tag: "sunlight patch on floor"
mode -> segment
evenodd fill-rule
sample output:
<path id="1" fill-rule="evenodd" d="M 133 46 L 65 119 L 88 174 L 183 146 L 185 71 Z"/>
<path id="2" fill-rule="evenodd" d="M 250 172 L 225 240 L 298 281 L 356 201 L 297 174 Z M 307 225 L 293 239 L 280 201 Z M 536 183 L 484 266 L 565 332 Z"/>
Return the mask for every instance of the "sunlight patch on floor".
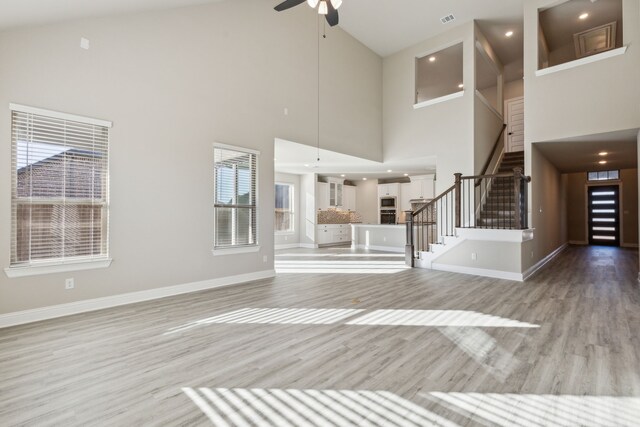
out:
<path id="1" fill-rule="evenodd" d="M 242 388 L 190 388 L 186 387 L 181 389 L 215 426 L 224 427 L 237 426 L 246 427 L 255 425 L 260 426 L 305 427 L 318 426 L 356 426 L 421 427 L 426 426 L 457 427 L 458 425 L 393 393 L 385 391 L 317 390 Z"/>
<path id="2" fill-rule="evenodd" d="M 344 323 L 345 325 L 366 326 L 412 326 L 435 327 L 496 327 L 519 328 L 537 328 L 537 325 L 470 311 L 449 310 L 374 310 L 367 314 L 363 314 L 367 309 L 323 308 L 244 308 L 238 310 L 194 321 L 168 330 L 165 334 L 177 333 L 200 326 L 211 324 L 280 324 L 321 325 L 336 324 L 344 320 L 357 315 L 362 315 Z"/>
<path id="3" fill-rule="evenodd" d="M 405 264 L 404 260 L 394 261 L 359 260 L 337 261 L 311 260 L 306 261 L 298 260 L 275 260 L 275 269 L 277 274 L 289 274 L 293 273 L 302 274 L 391 274 L 406 270 L 410 268 Z"/>
<path id="4" fill-rule="evenodd" d="M 432 392 L 419 394 L 430 402 L 435 402 L 455 412 L 486 424 L 504 427 L 518 426 L 527 427 L 558 426 L 604 427 L 635 426 L 640 425 L 640 397 L 585 396 L 579 395 L 551 395 L 483 393 Z"/>
<path id="5" fill-rule="evenodd" d="M 538 328 L 538 325 L 528 323 L 501 317 L 471 311 L 459 310 L 412 310 L 390 309 L 379 309 L 346 323 L 350 325 L 390 325 L 413 326 L 432 326 L 437 327 L 441 326 L 462 327 L 499 327 L 522 328 Z"/>
<path id="6" fill-rule="evenodd" d="M 220 315 L 198 320 L 175 328 L 171 328 L 167 333 L 172 333 L 181 332 L 196 327 L 209 324 L 302 324 L 325 325 L 334 324 L 365 310 L 362 309 L 326 309 L 304 308 L 245 308 Z"/>

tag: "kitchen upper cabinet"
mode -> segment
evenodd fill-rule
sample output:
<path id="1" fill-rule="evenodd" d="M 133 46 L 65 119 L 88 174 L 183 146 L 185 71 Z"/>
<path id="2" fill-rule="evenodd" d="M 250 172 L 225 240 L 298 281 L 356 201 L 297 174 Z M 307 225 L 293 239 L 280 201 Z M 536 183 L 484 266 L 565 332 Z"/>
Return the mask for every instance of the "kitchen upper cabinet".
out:
<path id="1" fill-rule="evenodd" d="M 400 184 L 398 183 L 390 183 L 388 184 L 379 184 L 378 187 L 378 197 L 398 197 L 399 195 L 399 188 Z"/>
<path id="2" fill-rule="evenodd" d="M 343 207 L 343 183 L 329 181 L 329 205 L 332 207 Z"/>
<path id="3" fill-rule="evenodd" d="M 342 206 L 344 210 L 355 211 L 356 209 L 356 186 L 350 186 L 344 185 L 343 188 L 343 206 Z"/>
<path id="4" fill-rule="evenodd" d="M 411 199 L 431 199 L 435 197 L 434 182 L 434 175 L 424 175 L 422 176 L 417 176 L 411 177 L 410 187 Z"/>
<path id="5" fill-rule="evenodd" d="M 329 183 L 317 182 L 316 185 L 316 210 L 326 210 L 330 207 L 329 192 Z"/>
<path id="6" fill-rule="evenodd" d="M 402 211 L 411 210 L 411 205 L 410 201 L 413 197 L 412 196 L 411 183 L 401 183 L 400 186 L 400 194 L 398 198 L 398 208 Z"/>

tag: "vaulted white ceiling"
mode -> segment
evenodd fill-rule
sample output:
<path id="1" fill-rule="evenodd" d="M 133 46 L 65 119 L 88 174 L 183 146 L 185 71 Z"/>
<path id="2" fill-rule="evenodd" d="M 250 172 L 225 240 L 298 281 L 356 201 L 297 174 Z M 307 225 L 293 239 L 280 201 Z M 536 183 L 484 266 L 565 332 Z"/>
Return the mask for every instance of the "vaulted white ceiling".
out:
<path id="1" fill-rule="evenodd" d="M 383 57 L 396 52 L 447 30 L 453 26 L 473 20 L 486 20 L 496 23 L 522 22 L 524 0 L 359 0 L 344 0 L 340 10 L 340 26 L 357 39 Z M 453 13 L 456 19 L 452 23 L 442 24 L 440 18 Z"/>
<path id="2" fill-rule="evenodd" d="M 524 0 L 344 0 L 339 10 L 341 27 L 381 56 L 386 56 L 472 19 L 489 20 L 494 23 L 515 22 L 521 21 Z M 99 16 L 210 3 L 226 0 L 0 0 L 0 29 L 40 24 L 90 16 Z M 440 18 L 451 13 L 457 18 L 454 22 L 444 25 L 440 22 Z M 261 0 L 275 6 L 282 0 Z M 308 7 L 303 4 L 297 7 Z"/>
<path id="3" fill-rule="evenodd" d="M 224 0 L 0 0 L 0 30 L 10 28 L 29 25 L 34 25 L 79 18 L 120 14 L 150 10 L 163 9 L 216 2 Z"/>

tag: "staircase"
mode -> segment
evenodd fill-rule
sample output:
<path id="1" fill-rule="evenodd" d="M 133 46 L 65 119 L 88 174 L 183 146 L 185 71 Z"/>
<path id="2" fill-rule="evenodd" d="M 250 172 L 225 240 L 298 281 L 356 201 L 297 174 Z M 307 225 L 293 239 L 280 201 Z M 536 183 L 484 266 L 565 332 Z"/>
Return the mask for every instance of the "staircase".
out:
<path id="1" fill-rule="evenodd" d="M 476 222 L 476 228 L 508 229 L 513 228 L 513 219 L 515 215 L 515 195 L 513 178 L 508 177 L 495 177 L 490 180 L 486 180 L 477 184 L 485 187 L 479 190 L 484 194 L 480 210 Z M 497 174 L 506 174 L 513 173 L 514 168 L 519 168 L 524 172 L 524 151 L 505 153 L 500 163 Z"/>

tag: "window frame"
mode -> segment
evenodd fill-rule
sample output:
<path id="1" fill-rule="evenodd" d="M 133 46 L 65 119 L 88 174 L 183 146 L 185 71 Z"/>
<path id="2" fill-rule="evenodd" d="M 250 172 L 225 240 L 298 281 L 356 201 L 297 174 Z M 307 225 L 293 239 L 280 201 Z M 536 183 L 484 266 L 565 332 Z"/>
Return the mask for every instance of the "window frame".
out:
<path id="1" fill-rule="evenodd" d="M 277 198 L 277 193 L 275 190 L 275 186 L 279 185 L 283 186 L 287 186 L 289 189 L 289 209 L 286 211 L 282 211 L 285 213 L 287 212 L 290 216 L 290 228 L 287 230 L 276 230 L 274 225 L 274 233 L 280 235 L 288 235 L 295 234 L 296 230 L 295 223 L 296 214 L 295 205 L 295 184 L 288 182 L 274 182 L 274 193 Z M 274 220 L 275 218 L 275 213 L 278 208 L 274 208 Z"/>
<path id="2" fill-rule="evenodd" d="M 10 112 L 11 144 L 11 202 L 12 218 L 10 228 L 10 254 L 9 267 L 4 269 L 6 275 L 10 278 L 38 275 L 69 271 L 83 270 L 109 267 L 112 260 L 110 256 L 110 228 L 109 224 L 110 210 L 110 130 L 113 126 L 112 122 L 83 116 L 10 103 L 9 108 Z M 54 257 L 35 259 L 31 259 L 31 255 L 25 260 L 19 262 L 15 261 L 17 246 L 17 220 L 14 216 L 19 205 L 24 205 L 65 203 L 66 199 L 74 200 L 65 194 L 60 197 L 48 198 L 41 198 L 25 201 L 18 196 L 18 174 L 17 167 L 19 151 L 16 145 L 14 113 L 30 116 L 39 116 L 45 119 L 59 120 L 106 128 L 106 159 L 103 170 L 105 174 L 104 183 L 104 201 L 98 204 L 104 208 L 104 224 L 100 234 L 104 247 L 104 253 L 97 255 L 89 255 Z M 32 220 L 28 224 L 31 230 Z M 65 224 L 61 224 L 63 230 Z"/>
<path id="3" fill-rule="evenodd" d="M 256 252 L 260 250 L 259 206 L 260 204 L 259 197 L 259 169 L 260 151 L 238 146 L 215 142 L 213 145 L 213 232 L 213 242 L 212 253 L 214 256 L 221 255 L 226 255 L 251 252 Z M 220 246 L 216 246 L 216 236 L 218 232 L 217 225 L 217 208 L 231 207 L 229 206 L 217 206 L 217 181 L 216 156 L 216 150 L 223 150 L 232 151 L 249 154 L 255 156 L 255 172 L 252 174 L 256 181 L 252 184 L 255 191 L 254 199 L 253 214 L 255 218 L 255 241 L 251 244 L 239 244 Z M 237 183 L 237 172 L 234 179 Z M 251 206 L 242 206 L 243 209 Z"/>
<path id="4" fill-rule="evenodd" d="M 587 182 L 590 183 L 603 183 L 620 181 L 620 169 L 614 169 L 610 170 L 592 171 L 587 171 L 586 176 L 587 174 Z M 595 179 L 591 179 L 589 175 L 594 173 L 600 175 L 600 174 L 605 173 L 607 174 L 607 178 L 601 179 L 599 178 Z M 614 178 L 609 178 L 609 176 L 612 172 L 616 172 L 618 177 Z"/>

